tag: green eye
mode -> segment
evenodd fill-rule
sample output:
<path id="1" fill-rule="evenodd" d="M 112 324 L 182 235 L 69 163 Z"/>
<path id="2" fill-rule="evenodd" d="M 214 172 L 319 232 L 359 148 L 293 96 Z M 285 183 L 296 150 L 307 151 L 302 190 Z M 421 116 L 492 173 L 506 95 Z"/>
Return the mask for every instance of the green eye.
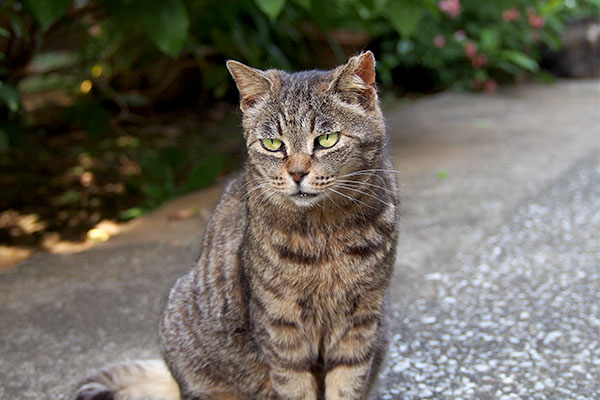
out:
<path id="1" fill-rule="evenodd" d="M 333 146 L 338 142 L 339 138 L 339 134 L 337 133 L 328 133 L 330 134 L 325 134 L 318 136 L 316 140 L 318 145 L 323 148 L 329 148 Z"/>
<path id="2" fill-rule="evenodd" d="M 262 139 L 262 144 L 264 148 L 270 151 L 276 151 L 280 150 L 283 144 L 281 140 L 275 139 Z"/>

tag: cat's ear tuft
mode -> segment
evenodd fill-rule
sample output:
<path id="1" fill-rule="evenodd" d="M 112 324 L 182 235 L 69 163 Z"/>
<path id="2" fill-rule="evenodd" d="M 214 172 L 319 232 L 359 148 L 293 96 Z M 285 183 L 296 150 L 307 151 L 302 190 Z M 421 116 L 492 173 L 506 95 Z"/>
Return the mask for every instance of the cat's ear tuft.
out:
<path id="1" fill-rule="evenodd" d="M 375 81 L 375 59 L 372 51 L 367 51 L 358 55 L 351 57 L 345 65 L 338 67 L 334 73 L 334 79 L 330 87 L 334 91 L 340 94 L 345 101 L 352 103 L 359 103 L 364 109 L 369 109 L 376 103 L 377 97 Z"/>
<path id="2" fill-rule="evenodd" d="M 355 74 L 360 77 L 365 84 L 366 85 L 375 88 L 375 59 L 373 54 L 371 51 L 367 51 L 357 56 L 357 65 L 355 70 Z"/>
<path id="3" fill-rule="evenodd" d="M 268 94 L 272 86 L 272 82 L 268 77 L 264 71 L 249 67 L 242 63 L 230 59 L 226 64 L 228 69 L 235 81 L 240 94 L 240 109 L 244 112 L 252 107 L 262 98 Z"/>

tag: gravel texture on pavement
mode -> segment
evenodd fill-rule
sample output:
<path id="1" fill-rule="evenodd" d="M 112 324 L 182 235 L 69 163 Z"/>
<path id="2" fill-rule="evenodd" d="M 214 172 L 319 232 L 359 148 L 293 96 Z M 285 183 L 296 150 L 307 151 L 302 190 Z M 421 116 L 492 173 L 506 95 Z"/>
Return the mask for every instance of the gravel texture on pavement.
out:
<path id="1" fill-rule="evenodd" d="M 405 310 L 394 315 L 397 324 L 390 351 L 389 364 L 383 375 L 384 387 L 374 399 L 498 399 L 502 400 L 521 399 L 599 399 L 600 392 L 600 166 L 596 152 L 569 170 L 547 190 L 522 204 L 504 224 L 475 247 L 461 250 L 452 264 L 442 271 L 425 275 L 423 292 L 431 294 L 418 299 Z"/>

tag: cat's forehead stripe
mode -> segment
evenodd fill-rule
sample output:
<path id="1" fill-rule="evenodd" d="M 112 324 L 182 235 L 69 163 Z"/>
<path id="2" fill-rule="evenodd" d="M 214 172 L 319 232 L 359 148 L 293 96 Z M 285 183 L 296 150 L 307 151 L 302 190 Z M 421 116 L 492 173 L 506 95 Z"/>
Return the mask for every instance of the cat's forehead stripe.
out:
<path id="1" fill-rule="evenodd" d="M 277 120 L 282 128 L 282 134 L 287 136 L 293 140 L 294 147 L 304 146 L 301 140 L 312 133 L 316 127 L 317 109 L 320 104 L 317 102 L 320 96 L 318 92 L 322 89 L 319 83 L 323 82 L 327 79 L 328 73 L 321 71 L 308 71 L 292 74 L 286 74 L 282 77 L 281 86 L 278 98 L 278 115 Z"/>

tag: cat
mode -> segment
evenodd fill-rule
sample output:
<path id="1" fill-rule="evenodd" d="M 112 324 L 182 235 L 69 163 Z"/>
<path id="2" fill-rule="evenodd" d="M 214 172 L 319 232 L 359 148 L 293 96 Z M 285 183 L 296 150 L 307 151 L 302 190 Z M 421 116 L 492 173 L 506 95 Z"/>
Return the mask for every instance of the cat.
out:
<path id="1" fill-rule="evenodd" d="M 388 346 L 388 290 L 396 254 L 399 219 L 399 204 L 395 173 L 387 151 L 388 139 L 375 85 L 375 59 L 370 50 L 350 58 L 347 63 L 332 70 L 291 73 L 273 69 L 262 71 L 231 60 L 226 64 L 238 87 L 248 156 L 244 171 L 226 186 L 205 231 L 202 254 L 194 268 L 178 280 L 171 290 L 160 325 L 160 345 L 167 368 L 161 361 L 141 361 L 109 367 L 88 378 L 77 388 L 76 399 L 247 400 L 277 399 L 318 400 L 366 399 L 374 384 Z"/>

